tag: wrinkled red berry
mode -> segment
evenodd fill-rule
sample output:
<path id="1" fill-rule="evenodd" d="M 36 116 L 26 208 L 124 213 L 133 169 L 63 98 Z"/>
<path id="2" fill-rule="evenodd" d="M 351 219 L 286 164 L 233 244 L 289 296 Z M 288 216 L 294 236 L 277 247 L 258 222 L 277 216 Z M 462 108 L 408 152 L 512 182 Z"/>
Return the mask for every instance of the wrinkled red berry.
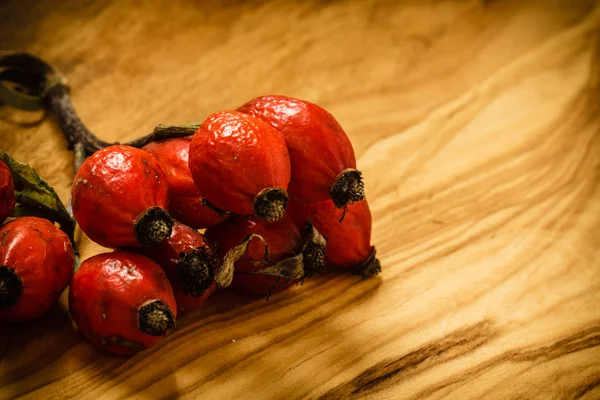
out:
<path id="1" fill-rule="evenodd" d="M 171 284 L 180 313 L 193 310 L 199 308 L 209 296 L 213 293 L 217 286 L 215 279 L 219 260 L 214 249 L 207 244 L 202 234 L 176 221 L 170 237 L 157 246 L 149 250 L 147 254 L 163 268 Z"/>
<path id="2" fill-rule="evenodd" d="M 321 107 L 306 101 L 284 96 L 271 95 L 258 97 L 243 105 L 238 110 L 263 120 L 278 130 L 284 138 L 290 155 L 291 167 L 291 178 L 288 191 L 291 197 L 310 203 L 328 199 L 332 199 L 335 205 L 340 208 L 363 199 L 364 195 L 364 188 L 361 174 L 356 168 L 355 154 L 351 142 L 342 128 L 332 115 Z"/>
<path id="3" fill-rule="evenodd" d="M 69 293 L 69 308 L 73 319 L 85 337 L 98 347 L 114 354 L 129 355 L 152 346 L 174 329 L 177 309 L 172 289 L 166 276 L 160 266 L 150 259 L 138 254 L 117 251 L 97 255 L 84 261 L 72 280 Z"/>
<path id="4" fill-rule="evenodd" d="M 10 170 L 1 160 L 0 162 L 0 224 L 10 215 L 15 206 L 15 202 L 14 185 Z"/>
<path id="5" fill-rule="evenodd" d="M 340 222 L 341 211 L 337 209 L 331 200 L 305 205 L 293 202 L 288 212 L 293 215 L 293 220 L 297 223 L 309 220 L 327 239 L 326 261 L 328 266 L 343 269 L 351 269 L 364 275 L 370 274 L 375 275 L 381 271 L 381 267 L 379 261 L 376 257 L 375 247 L 371 245 L 371 237 L 372 219 L 370 210 L 366 199 L 348 206 L 343 222 Z"/>
<path id="6" fill-rule="evenodd" d="M 194 183 L 188 164 L 191 137 L 177 138 L 153 142 L 147 145 L 143 149 L 153 155 L 159 162 L 166 175 L 169 187 L 169 212 L 174 218 L 195 229 L 207 228 L 215 225 L 224 220 L 228 215 L 216 211 L 205 204 L 201 195 Z"/>
<path id="7" fill-rule="evenodd" d="M 0 228 L 0 322 L 15 322 L 28 321 L 38 317 L 47 312 L 57 300 L 71 279 L 74 263 L 74 253 L 69 239 L 66 234 L 56 227 L 49 220 L 33 217 L 21 217 L 7 223 Z"/>
<path id="8" fill-rule="evenodd" d="M 256 219 L 246 219 L 240 216 L 234 216 L 221 224 L 206 230 L 205 236 L 211 243 L 215 243 L 220 251 L 221 257 L 232 248 L 240 244 L 244 238 L 252 234 L 258 234 L 263 237 L 269 248 L 271 262 L 260 264 L 265 258 L 265 245 L 260 239 L 252 238 L 242 259 L 235 264 L 235 272 L 230 288 L 235 291 L 248 294 L 265 295 L 281 291 L 296 283 L 298 279 L 289 280 L 274 276 L 252 273 L 265 269 L 274 262 L 293 256 L 301 251 L 302 243 L 301 234 L 291 220 L 285 217 L 276 222 L 270 223 Z"/>
<path id="9" fill-rule="evenodd" d="M 166 211 L 168 207 L 168 186 L 166 177 L 157 160 L 146 151 L 128 146 L 115 145 L 103 149 L 90 156 L 81 166 L 75 177 L 72 192 L 72 206 L 75 217 L 82 231 L 95 242 L 106 247 L 147 247 L 159 243 L 170 235 L 173 221 Z"/>
<path id="10" fill-rule="evenodd" d="M 290 168 L 289 155 L 283 138 L 273 127 L 251 116 L 236 111 L 223 111 L 211 115 L 204 121 L 194 135 L 189 151 L 189 165 L 195 184 L 203 196 L 216 207 L 236 214 L 247 215 L 253 214 L 268 221 L 275 221 L 283 216 L 288 198 L 286 190 L 290 179 Z"/>

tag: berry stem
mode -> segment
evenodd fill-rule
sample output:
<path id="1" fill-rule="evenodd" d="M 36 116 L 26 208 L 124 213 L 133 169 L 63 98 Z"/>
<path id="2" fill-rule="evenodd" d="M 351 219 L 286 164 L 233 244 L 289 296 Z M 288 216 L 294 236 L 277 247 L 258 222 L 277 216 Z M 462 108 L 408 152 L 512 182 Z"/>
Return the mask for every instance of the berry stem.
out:
<path id="1" fill-rule="evenodd" d="M 199 122 L 190 124 L 178 126 L 172 125 L 159 125 L 154 128 L 153 132 L 149 134 L 126 143 L 124 145 L 140 148 L 152 142 L 174 138 L 192 136 L 200 126 Z"/>
<path id="2" fill-rule="evenodd" d="M 60 72 L 44 61 L 39 58 L 27 53 L 4 53 L 0 58 L 0 67 L 3 73 L 3 79 L 0 83 L 0 101 L 17 108 L 31 111 L 46 108 L 55 114 L 59 126 L 68 143 L 69 149 L 77 150 L 76 146 L 80 144 L 84 150 L 84 156 L 90 155 L 96 151 L 113 144 L 102 140 L 92 133 L 81 120 L 77 114 L 70 97 L 70 91 L 65 79 Z M 200 124 L 191 124 L 180 126 L 158 125 L 152 133 L 126 143 L 127 145 L 140 148 L 151 142 L 166 139 L 193 135 Z M 84 158 L 75 161 L 76 171 Z M 4 81 L 11 83 L 7 86 Z"/>
<path id="3" fill-rule="evenodd" d="M 94 152 L 110 145 L 110 143 L 103 141 L 93 134 L 85 125 L 78 116 L 72 104 L 69 93 L 68 87 L 60 81 L 47 83 L 49 86 L 46 92 L 46 102 L 47 106 L 55 115 L 60 128 L 69 144 L 69 148 L 73 148 L 77 143 L 81 143 L 85 149 L 90 154 Z"/>
<path id="4" fill-rule="evenodd" d="M 58 123 L 63 133 L 69 144 L 69 148 L 76 148 L 79 143 L 83 148 L 87 156 L 105 147 L 119 143 L 111 143 L 101 140 L 88 129 L 78 116 L 71 101 L 68 87 L 60 81 L 53 83 L 46 91 L 46 97 L 47 107 L 56 115 Z M 151 142 L 173 138 L 184 137 L 193 135 L 200 125 L 197 123 L 179 126 L 163 125 L 159 125 L 149 134 L 128 142 L 124 143 L 124 145 L 140 148 Z M 76 161 L 76 171 L 83 161 Z"/>

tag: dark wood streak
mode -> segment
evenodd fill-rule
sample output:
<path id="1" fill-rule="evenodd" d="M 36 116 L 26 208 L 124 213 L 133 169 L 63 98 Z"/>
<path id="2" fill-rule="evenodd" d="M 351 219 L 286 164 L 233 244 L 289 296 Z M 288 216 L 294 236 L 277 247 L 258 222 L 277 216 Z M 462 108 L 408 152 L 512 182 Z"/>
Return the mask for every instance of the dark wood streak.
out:
<path id="1" fill-rule="evenodd" d="M 600 376 L 596 376 L 593 380 L 583 387 L 575 392 L 572 398 L 574 400 L 580 399 L 581 398 L 593 390 L 598 387 L 600 387 Z"/>
<path id="2" fill-rule="evenodd" d="M 302 360 L 291 367 L 285 372 L 277 379 L 273 382 L 276 382 L 280 380 L 291 371 L 292 371 L 297 368 L 301 365 L 322 354 L 330 350 L 339 345 L 339 343 L 336 343 L 323 349 L 318 352 L 307 357 Z"/>
<path id="3" fill-rule="evenodd" d="M 324 394 L 320 399 L 340 399 L 351 398 L 373 393 L 390 387 L 445 362 L 456 359 L 473 351 L 495 339 L 499 334 L 498 328 L 494 326 L 493 321 L 485 320 L 474 325 L 459 329 L 442 338 L 428 343 L 422 347 L 397 359 L 390 359 L 381 362 L 366 370 L 355 378 L 348 382 L 338 386 Z"/>
<path id="4" fill-rule="evenodd" d="M 580 351 L 600 345 L 600 325 L 575 333 L 565 338 L 545 346 L 525 349 L 520 349 L 508 351 L 476 366 L 465 370 L 449 379 L 443 381 L 436 385 L 431 386 L 414 397 L 416 399 L 425 397 L 451 386 L 470 381 L 492 369 L 506 362 L 531 362 L 533 361 L 543 363 L 551 361 L 566 355 Z"/>

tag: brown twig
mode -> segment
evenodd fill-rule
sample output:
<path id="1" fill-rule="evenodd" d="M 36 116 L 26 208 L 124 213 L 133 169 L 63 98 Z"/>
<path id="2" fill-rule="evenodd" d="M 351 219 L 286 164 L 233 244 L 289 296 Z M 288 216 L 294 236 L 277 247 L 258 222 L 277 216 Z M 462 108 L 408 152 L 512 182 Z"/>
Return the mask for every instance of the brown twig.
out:
<path id="1" fill-rule="evenodd" d="M 46 96 L 46 102 L 49 109 L 56 115 L 60 128 L 68 142 L 70 148 L 77 150 L 78 143 L 82 149 L 84 155 L 89 155 L 105 147 L 116 144 L 121 144 L 117 142 L 111 143 L 104 141 L 99 138 L 88 129 L 78 116 L 71 101 L 68 87 L 62 83 L 58 82 L 47 89 Z M 164 125 L 159 125 L 149 134 L 125 143 L 124 145 L 140 148 L 152 142 L 174 138 L 184 137 L 193 135 L 200 125 L 199 123 L 178 126 Z M 76 171 L 83 161 L 76 161 Z M 79 150 L 79 156 L 81 156 L 81 150 Z"/>
<path id="2" fill-rule="evenodd" d="M 68 87 L 62 83 L 59 82 L 48 87 L 45 100 L 48 108 L 55 114 L 59 125 L 63 133 L 69 144 L 69 148 L 74 148 L 76 143 L 80 143 L 89 155 L 112 144 L 100 139 L 88 129 L 78 116 L 72 104 L 69 93 Z"/>

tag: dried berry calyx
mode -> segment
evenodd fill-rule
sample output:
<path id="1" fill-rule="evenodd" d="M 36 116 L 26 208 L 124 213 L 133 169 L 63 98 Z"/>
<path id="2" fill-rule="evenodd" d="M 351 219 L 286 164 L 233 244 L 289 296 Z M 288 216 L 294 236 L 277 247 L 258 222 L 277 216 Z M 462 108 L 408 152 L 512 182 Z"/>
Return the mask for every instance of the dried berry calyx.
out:
<path id="1" fill-rule="evenodd" d="M 264 260 L 270 260 L 270 253 L 269 248 L 265 240 L 261 235 L 255 234 L 251 234 L 242 240 L 240 244 L 232 248 L 225 254 L 221 268 L 215 279 L 220 288 L 224 288 L 229 286 L 233 280 L 233 276 L 235 270 L 234 265 L 243 258 L 247 251 L 250 243 L 254 238 L 258 239 L 263 243 L 265 247 Z"/>
<path id="2" fill-rule="evenodd" d="M 205 294 L 206 290 L 212 285 L 215 278 L 214 273 L 218 261 L 213 250 L 206 246 L 202 246 L 190 252 L 185 253 L 181 253 L 181 257 L 176 266 L 178 278 L 185 294 L 195 297 L 199 297 Z"/>
<path id="3" fill-rule="evenodd" d="M 170 236 L 174 222 L 168 213 L 160 207 L 151 207 L 140 214 L 135 222 L 134 233 L 137 240 L 145 247 L 150 247 L 161 242 Z"/>
<path id="4" fill-rule="evenodd" d="M 347 168 L 338 175 L 330 189 L 331 196 L 334 204 L 337 208 L 342 208 L 350 204 L 360 201 L 364 198 L 364 184 L 361 171 L 351 168 Z"/>
<path id="5" fill-rule="evenodd" d="M 313 276 L 314 274 L 322 272 L 325 268 L 326 262 L 326 251 L 327 239 L 310 223 L 306 223 L 306 229 L 305 244 L 302 252 L 303 256 L 304 274 L 305 279 Z"/>
<path id="6" fill-rule="evenodd" d="M 140 331 L 152 336 L 166 336 L 175 326 L 175 318 L 172 311 L 166 303 L 161 300 L 152 300 L 139 308 L 138 313 L 138 322 Z"/>
<path id="7" fill-rule="evenodd" d="M 22 282 L 18 274 L 13 269 L 3 265 L 4 266 L 0 266 L 0 307 L 16 305 L 18 303 L 23 291 L 23 287 Z"/>
<path id="8" fill-rule="evenodd" d="M 361 264 L 356 268 L 355 273 L 361 275 L 365 278 L 370 275 L 378 275 L 381 271 L 381 266 L 380 262 L 376 257 L 376 249 L 373 245 L 371 248 L 371 253 L 365 262 Z"/>
<path id="9" fill-rule="evenodd" d="M 278 187 L 271 187 L 263 190 L 254 198 L 254 212 L 256 216 L 270 222 L 276 221 L 282 218 L 285 212 L 288 200 L 288 195 L 286 191 Z"/>

